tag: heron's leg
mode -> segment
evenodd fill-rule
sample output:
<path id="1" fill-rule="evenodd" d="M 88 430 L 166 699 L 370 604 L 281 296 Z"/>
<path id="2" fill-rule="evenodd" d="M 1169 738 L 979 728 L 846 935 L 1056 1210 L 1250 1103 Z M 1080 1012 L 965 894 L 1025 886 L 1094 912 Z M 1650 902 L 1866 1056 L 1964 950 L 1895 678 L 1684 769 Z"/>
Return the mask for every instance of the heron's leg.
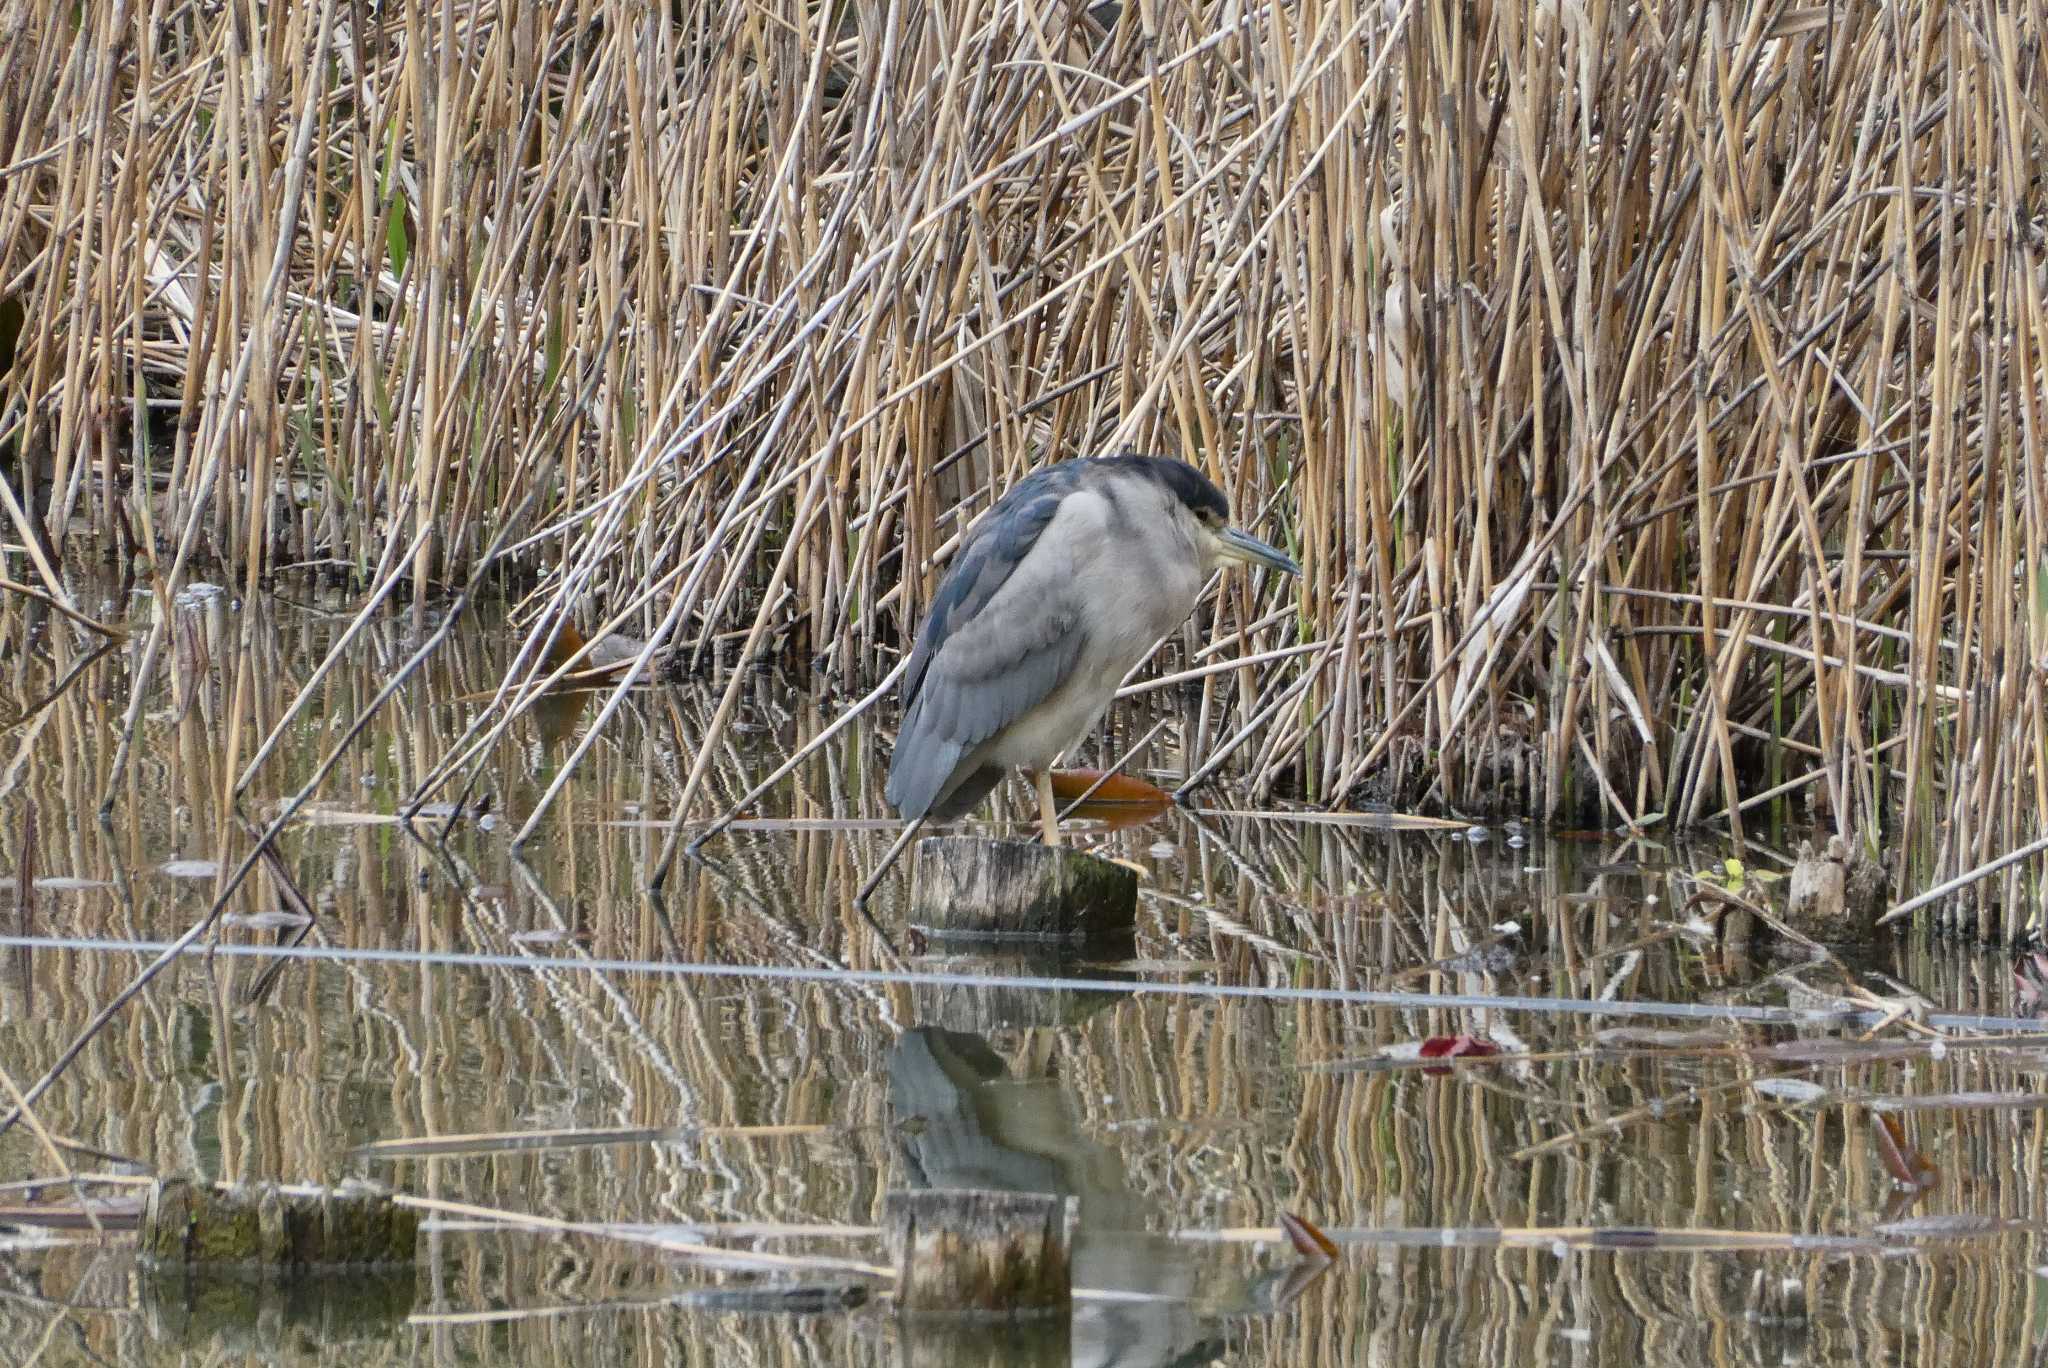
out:
<path id="1" fill-rule="evenodd" d="M 1040 806 L 1044 843 L 1049 846 L 1057 846 L 1061 844 L 1057 822 L 1058 807 L 1054 795 L 1049 766 L 1037 769 L 1036 782 Z"/>

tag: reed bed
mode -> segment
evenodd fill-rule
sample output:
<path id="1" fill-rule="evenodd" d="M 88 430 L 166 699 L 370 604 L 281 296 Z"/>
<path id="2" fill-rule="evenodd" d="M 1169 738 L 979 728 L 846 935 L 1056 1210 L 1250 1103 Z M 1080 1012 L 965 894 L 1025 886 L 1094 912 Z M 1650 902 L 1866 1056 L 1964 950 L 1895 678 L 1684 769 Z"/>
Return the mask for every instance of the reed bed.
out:
<path id="1" fill-rule="evenodd" d="M 528 676 L 560 622 L 634 633 L 706 665 L 774 654 L 863 686 L 887 674 L 962 527 L 1040 460 L 1120 448 L 1188 453 L 1307 568 L 1297 602 L 1240 580 L 1217 591 L 1181 663 L 1262 662 L 1204 677 L 1203 760 L 1229 764 L 1255 791 L 1628 824 L 1743 823 L 1786 800 L 1893 852 L 1899 886 L 1969 870 L 2038 837 L 2048 797 L 2041 432 L 2044 273 L 2040 6 L 1298 3 L 617 4 L 220 6 L 10 1 L 0 13 L 0 456 L 16 578 L 70 607 L 66 560 L 112 551 L 166 598 L 200 565 L 224 566 L 251 590 L 294 568 L 429 598 L 468 580 L 495 541 L 530 634 L 510 676 Z M 1946 905 L 1942 919 L 2000 939 L 2031 927 L 2039 861 L 2018 863 Z M 450 788 L 531 690 L 509 691 L 428 783 Z M 682 808 L 703 808 L 704 760 L 682 777 Z"/>

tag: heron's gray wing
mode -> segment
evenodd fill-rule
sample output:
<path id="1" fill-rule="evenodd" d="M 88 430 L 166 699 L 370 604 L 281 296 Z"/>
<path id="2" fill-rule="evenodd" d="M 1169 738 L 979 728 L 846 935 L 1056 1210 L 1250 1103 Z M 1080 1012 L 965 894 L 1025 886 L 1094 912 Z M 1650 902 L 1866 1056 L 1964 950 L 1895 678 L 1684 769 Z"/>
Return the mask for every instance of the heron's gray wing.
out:
<path id="1" fill-rule="evenodd" d="M 1045 700 L 1073 673 L 1086 636 L 1078 615 L 1065 595 L 1037 592 L 1000 595 L 963 623 L 932 654 L 923 685 L 901 724 L 885 795 L 898 812 L 911 817 L 934 811 L 942 820 L 972 806 L 998 779 L 1000 771 L 976 777 L 975 748 Z"/>
<path id="2" fill-rule="evenodd" d="M 885 797 L 904 816 L 957 815 L 961 805 L 948 800 L 973 790 L 968 807 L 993 785 L 997 776 L 969 769 L 973 749 L 1048 697 L 1074 671 L 1086 631 L 1073 601 L 1055 588 L 1014 583 L 1017 568 L 1031 552 L 1072 482 L 1055 466 L 1020 483 L 991 512 L 964 545 L 941 586 L 917 641 L 905 685 L 907 708 L 893 754 Z"/>
<path id="3" fill-rule="evenodd" d="M 967 764 L 961 763 L 955 766 L 955 779 L 929 805 L 923 815 L 933 822 L 950 822 L 971 812 L 1002 780 L 1005 771 L 999 766 L 985 765 L 969 770 Z"/>
<path id="4" fill-rule="evenodd" d="M 940 585 L 919 631 L 899 694 L 906 711 L 916 700 L 935 651 L 981 611 L 1007 582 L 1054 517 L 1061 501 L 1077 483 L 1080 462 L 1069 462 L 1036 471 L 1008 491 L 968 533 Z"/>

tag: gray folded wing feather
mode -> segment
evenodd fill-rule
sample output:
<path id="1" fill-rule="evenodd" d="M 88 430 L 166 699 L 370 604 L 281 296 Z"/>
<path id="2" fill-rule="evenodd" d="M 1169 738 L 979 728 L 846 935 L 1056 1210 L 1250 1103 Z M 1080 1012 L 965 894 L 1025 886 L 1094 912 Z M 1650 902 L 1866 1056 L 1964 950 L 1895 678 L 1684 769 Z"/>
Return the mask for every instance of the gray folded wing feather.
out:
<path id="1" fill-rule="evenodd" d="M 975 762 L 974 749 L 1044 700 L 1073 672 L 1086 636 L 1071 598 L 1028 574 L 1022 582 L 1016 576 L 1073 483 L 1060 466 L 1030 476 L 1005 496 L 967 539 L 941 585 L 915 645 L 903 688 L 906 711 L 893 754 L 884 796 L 903 817 L 957 815 L 991 789 L 1001 774 Z"/>

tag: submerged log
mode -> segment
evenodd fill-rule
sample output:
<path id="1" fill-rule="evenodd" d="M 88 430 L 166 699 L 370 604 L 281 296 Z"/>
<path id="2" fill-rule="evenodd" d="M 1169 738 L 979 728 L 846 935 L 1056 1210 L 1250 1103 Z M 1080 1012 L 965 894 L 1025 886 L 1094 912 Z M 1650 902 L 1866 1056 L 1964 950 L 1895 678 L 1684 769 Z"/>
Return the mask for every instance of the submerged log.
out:
<path id="1" fill-rule="evenodd" d="M 980 1312 L 1004 1315 L 1067 1314 L 1071 1307 L 1070 1237 L 1078 1212 L 1073 1198 L 1054 1194 L 981 1190 L 892 1191 L 886 1198 L 884 1223 L 897 1276 L 897 1307 L 904 1312 Z"/>
<path id="2" fill-rule="evenodd" d="M 871 1291 L 867 1284 L 849 1282 L 701 1288 L 678 1294 L 674 1304 L 698 1310 L 730 1314 L 766 1316 L 804 1316 L 850 1312 L 866 1304 Z"/>
<path id="3" fill-rule="evenodd" d="M 151 1188 L 141 1221 L 140 1256 L 159 1267 L 207 1267 L 289 1271 L 340 1266 L 393 1268 L 414 1261 L 419 1214 L 392 1202 L 389 1193 L 374 1188 L 336 1189 L 265 1184 L 227 1185 L 168 1178 Z"/>
<path id="4" fill-rule="evenodd" d="M 915 848 L 911 880 L 910 921 L 932 938 L 1004 938 L 1094 942 L 1130 937 L 1134 928 L 1137 879 L 1133 869 L 1070 847 L 959 836 L 923 838 Z"/>

